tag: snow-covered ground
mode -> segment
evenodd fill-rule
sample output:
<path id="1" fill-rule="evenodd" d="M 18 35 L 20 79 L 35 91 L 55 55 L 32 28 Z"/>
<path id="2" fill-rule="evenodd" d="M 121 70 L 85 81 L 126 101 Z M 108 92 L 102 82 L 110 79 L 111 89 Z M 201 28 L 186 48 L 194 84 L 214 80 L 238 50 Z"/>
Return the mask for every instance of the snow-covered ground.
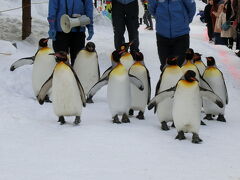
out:
<path id="1" fill-rule="evenodd" d="M 108 108 L 106 96 L 106 87 L 100 90 L 94 98 L 95 104 L 88 104 L 83 110 L 82 121 L 79 126 L 73 126 L 73 117 L 67 118 L 67 124 L 62 126 L 58 125 L 57 118 L 54 114 L 52 104 L 45 104 L 41 107 L 36 101 L 33 93 L 31 80 L 32 66 L 24 66 L 12 72 L 9 71 L 10 65 L 19 58 L 34 55 L 37 48 L 37 42 L 42 37 L 47 37 L 47 3 L 33 5 L 32 10 L 33 21 L 32 34 L 27 40 L 21 42 L 21 9 L 0 14 L 0 64 L 0 180 L 74 180 L 78 179 L 87 180 L 157 180 L 161 179 L 172 180 L 240 180 L 240 125 L 239 114 L 240 99 L 239 95 L 240 89 L 240 59 L 235 56 L 233 51 L 223 46 L 216 46 L 207 42 L 206 26 L 199 21 L 199 16 L 195 17 L 191 27 L 191 47 L 197 52 L 203 54 L 203 59 L 207 56 L 213 56 L 224 75 L 229 95 L 229 103 L 226 109 L 226 116 L 227 124 L 215 121 L 205 121 L 208 126 L 201 126 L 200 136 L 203 140 L 202 144 L 196 145 L 191 143 L 191 135 L 187 134 L 187 140 L 179 141 L 174 139 L 177 133 L 175 129 L 165 132 L 160 129 L 160 124 L 156 115 L 146 109 L 145 120 L 141 121 L 133 117 L 130 124 L 112 124 L 110 112 Z M 110 54 L 113 50 L 113 36 L 111 23 L 99 14 L 95 16 L 95 34 L 93 40 L 96 44 L 99 59 L 101 74 L 110 64 Z M 139 28 L 140 34 L 140 48 L 145 57 L 145 62 L 150 72 L 153 93 L 160 74 L 156 43 L 155 31 L 145 31 L 143 25 Z M 21 6 L 21 0 L 1 0 L 0 11 Z M 196 0 L 198 9 L 203 9 L 204 5 L 201 1 Z M 16 42 L 18 47 L 16 50 L 9 42 Z M 35 0 L 31 2 L 40 2 Z"/>

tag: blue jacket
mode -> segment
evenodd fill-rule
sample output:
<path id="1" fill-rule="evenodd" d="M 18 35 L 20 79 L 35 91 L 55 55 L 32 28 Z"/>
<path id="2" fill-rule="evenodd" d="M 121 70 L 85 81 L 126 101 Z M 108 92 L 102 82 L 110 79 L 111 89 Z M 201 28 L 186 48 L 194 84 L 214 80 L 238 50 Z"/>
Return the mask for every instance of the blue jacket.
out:
<path id="1" fill-rule="evenodd" d="M 93 30 L 93 5 L 92 0 L 49 0 L 49 3 L 48 20 L 51 28 L 53 28 L 57 31 L 62 31 L 60 24 L 60 19 L 63 14 L 66 14 L 66 1 L 67 3 L 68 11 L 68 15 L 71 16 L 72 14 L 76 14 L 85 15 L 89 17 L 91 21 L 91 24 L 87 25 L 87 28 Z M 75 27 L 70 31 L 74 32 L 78 31 L 78 28 Z M 80 30 L 81 32 L 85 32 L 85 27 L 81 27 Z"/>
<path id="2" fill-rule="evenodd" d="M 115 0 L 122 4 L 128 4 L 134 1 L 135 0 Z M 115 1 L 113 0 L 106 0 L 109 1 Z"/>
<path id="3" fill-rule="evenodd" d="M 157 34 L 167 38 L 173 38 L 181 36 L 189 33 L 190 30 L 189 25 L 192 21 L 196 11 L 196 5 L 194 0 L 149 0 L 148 7 L 151 14 L 155 17 L 156 23 L 156 28 Z"/>

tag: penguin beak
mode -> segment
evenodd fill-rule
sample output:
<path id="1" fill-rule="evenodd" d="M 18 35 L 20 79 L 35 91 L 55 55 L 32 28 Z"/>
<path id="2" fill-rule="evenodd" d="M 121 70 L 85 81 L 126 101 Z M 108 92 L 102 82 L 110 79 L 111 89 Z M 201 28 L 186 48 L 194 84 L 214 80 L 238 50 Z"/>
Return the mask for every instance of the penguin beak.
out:
<path id="1" fill-rule="evenodd" d="M 189 78 L 194 81 L 198 81 L 197 82 L 199 81 L 194 77 Z"/>
<path id="2" fill-rule="evenodd" d="M 46 38 L 47 39 L 42 42 L 47 43 L 49 39 L 49 38 L 50 37 Z"/>
<path id="3" fill-rule="evenodd" d="M 121 54 L 125 52 L 125 50 L 123 50 L 118 53 Z"/>

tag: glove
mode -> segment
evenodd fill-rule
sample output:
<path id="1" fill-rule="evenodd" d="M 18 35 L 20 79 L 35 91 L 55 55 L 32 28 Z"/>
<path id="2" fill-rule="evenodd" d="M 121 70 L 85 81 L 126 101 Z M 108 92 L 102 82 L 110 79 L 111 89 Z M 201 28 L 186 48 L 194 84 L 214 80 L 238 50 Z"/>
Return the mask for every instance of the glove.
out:
<path id="1" fill-rule="evenodd" d="M 88 35 L 87 39 L 88 41 L 92 39 L 92 37 L 94 34 L 93 26 L 91 25 L 92 26 L 87 26 L 88 31 Z"/>
<path id="2" fill-rule="evenodd" d="M 112 12 L 112 2 L 110 1 L 106 1 L 106 5 L 105 9 L 110 13 Z"/>
<path id="3" fill-rule="evenodd" d="M 48 32 L 49 38 L 53 40 L 54 42 L 56 40 L 55 36 L 56 38 L 56 31 L 55 30 L 50 28 Z"/>

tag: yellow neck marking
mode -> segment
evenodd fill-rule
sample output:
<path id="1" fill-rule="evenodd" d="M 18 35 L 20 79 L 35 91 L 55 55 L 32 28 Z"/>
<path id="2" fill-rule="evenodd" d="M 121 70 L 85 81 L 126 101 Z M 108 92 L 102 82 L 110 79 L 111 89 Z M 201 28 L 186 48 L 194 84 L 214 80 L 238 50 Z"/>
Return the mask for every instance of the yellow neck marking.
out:
<path id="1" fill-rule="evenodd" d="M 119 64 L 112 70 L 111 75 L 120 75 L 128 73 L 127 72 L 126 68 L 121 64 Z"/>

